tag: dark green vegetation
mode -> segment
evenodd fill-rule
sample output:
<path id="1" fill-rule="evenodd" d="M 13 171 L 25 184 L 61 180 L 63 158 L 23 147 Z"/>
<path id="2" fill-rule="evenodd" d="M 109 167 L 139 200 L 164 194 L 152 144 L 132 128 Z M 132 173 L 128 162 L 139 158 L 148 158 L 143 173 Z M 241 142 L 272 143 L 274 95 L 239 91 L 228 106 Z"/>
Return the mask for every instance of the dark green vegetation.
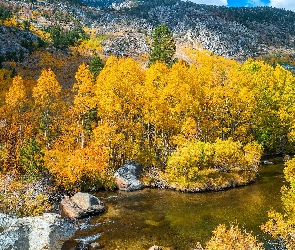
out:
<path id="1" fill-rule="evenodd" d="M 0 22 L 2 23 L 6 20 L 12 17 L 12 11 L 6 7 L 1 5 L 0 6 Z"/>
<path id="2" fill-rule="evenodd" d="M 36 140 L 34 139 L 28 140 L 30 139 L 26 139 L 23 146 L 21 147 L 20 152 L 20 163 L 22 164 L 25 174 L 25 178 L 28 180 L 33 180 L 41 176 L 42 172 L 45 170 L 44 167 L 44 154 L 42 151 L 41 144 L 38 144 Z"/>
<path id="3" fill-rule="evenodd" d="M 90 68 L 89 68 L 91 72 L 94 76 L 95 79 L 99 74 L 102 69 L 103 69 L 104 65 L 104 64 L 101 58 L 100 58 L 96 53 L 92 59 L 89 64 Z"/>
<path id="4" fill-rule="evenodd" d="M 152 40 L 151 51 L 150 55 L 149 62 L 150 65 L 158 61 L 159 61 L 166 64 L 167 66 L 171 67 L 174 61 L 174 56 L 176 49 L 176 44 L 171 31 L 165 24 L 161 25 L 160 25 L 155 28 L 152 34 Z"/>
<path id="5" fill-rule="evenodd" d="M 50 28 L 50 36 L 52 40 L 54 46 L 58 48 L 65 48 L 69 46 L 72 46 L 77 45 L 83 40 L 88 39 L 88 37 L 84 30 L 83 30 L 81 26 L 77 26 L 73 29 L 68 31 L 63 29 L 61 26 L 54 26 Z"/>

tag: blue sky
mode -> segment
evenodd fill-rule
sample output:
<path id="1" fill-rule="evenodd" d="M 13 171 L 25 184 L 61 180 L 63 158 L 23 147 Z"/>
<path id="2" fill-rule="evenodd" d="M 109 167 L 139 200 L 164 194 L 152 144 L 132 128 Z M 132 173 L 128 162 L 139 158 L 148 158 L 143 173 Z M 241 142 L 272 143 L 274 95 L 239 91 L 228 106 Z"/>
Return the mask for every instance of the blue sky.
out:
<path id="1" fill-rule="evenodd" d="M 290 10 L 295 11 L 295 0 L 190 0 L 190 1 L 201 4 L 221 5 L 223 5 L 231 7 L 250 6 L 270 6 L 280 8 L 285 8 L 286 10 Z"/>

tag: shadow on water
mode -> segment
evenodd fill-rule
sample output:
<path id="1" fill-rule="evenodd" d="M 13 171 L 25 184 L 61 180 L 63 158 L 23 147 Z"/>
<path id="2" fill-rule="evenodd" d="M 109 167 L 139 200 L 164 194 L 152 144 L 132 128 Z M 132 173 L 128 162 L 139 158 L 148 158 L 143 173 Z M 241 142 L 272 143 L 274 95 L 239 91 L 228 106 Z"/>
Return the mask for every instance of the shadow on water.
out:
<path id="1" fill-rule="evenodd" d="M 91 218 L 81 230 L 75 235 L 75 239 L 83 239 L 89 237 L 100 244 L 102 249 L 112 250 L 117 249 L 134 249 L 138 250 L 147 249 L 153 245 L 165 246 L 171 249 L 192 249 L 197 241 L 203 243 L 210 239 L 212 230 L 219 224 L 239 223 L 239 225 L 255 235 L 261 236 L 260 226 L 267 221 L 267 212 L 272 208 L 281 210 L 280 189 L 284 182 L 283 173 L 284 164 L 276 159 L 278 163 L 271 165 L 264 165 L 260 167 L 260 175 L 255 183 L 250 185 L 219 192 L 193 193 L 181 193 L 168 190 L 146 189 L 136 192 L 129 193 L 123 192 L 101 192 L 96 194 L 106 205 L 107 209 L 105 213 L 100 216 Z M 70 249 L 78 242 L 73 240 L 65 243 L 63 249 Z"/>

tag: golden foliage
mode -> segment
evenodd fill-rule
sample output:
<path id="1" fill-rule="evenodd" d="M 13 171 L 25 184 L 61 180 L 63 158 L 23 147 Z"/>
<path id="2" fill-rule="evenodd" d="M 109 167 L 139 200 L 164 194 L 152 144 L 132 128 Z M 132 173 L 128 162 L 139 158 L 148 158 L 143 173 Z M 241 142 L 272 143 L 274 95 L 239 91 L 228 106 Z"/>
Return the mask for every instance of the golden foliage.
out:
<path id="1" fill-rule="evenodd" d="M 10 86 L 12 82 L 11 73 L 9 70 L 5 69 L 0 69 L 0 83 L 1 81 L 0 88 L 0 106 L 2 106 L 5 102 L 6 94 L 9 89 Z"/>
<path id="2" fill-rule="evenodd" d="M 6 100 L 5 98 L 6 104 L 8 104 L 13 110 L 14 108 L 17 109 L 19 111 L 23 106 L 25 102 L 26 98 L 26 91 L 22 77 L 18 76 L 17 76 L 13 78 L 13 80 L 12 84 L 9 89 L 9 90 L 6 95 Z"/>
<path id="3" fill-rule="evenodd" d="M 208 250 L 250 250 L 248 249 L 255 250 L 263 250 L 263 244 L 258 242 L 256 238 L 250 234 L 245 231 L 241 230 L 238 225 L 231 225 L 229 229 L 223 224 L 221 224 L 213 231 L 213 235 L 211 239 L 206 243 L 206 245 L 205 249 Z"/>
<path id="4" fill-rule="evenodd" d="M 91 145 L 90 146 L 80 149 L 75 150 L 71 152 L 67 152 L 62 150 L 55 149 L 47 151 L 45 157 L 45 164 L 48 168 L 49 172 L 53 175 L 54 180 L 57 185 L 65 190 L 65 191 L 72 192 L 78 191 L 84 188 L 97 190 L 97 189 L 105 186 L 112 185 L 110 177 L 108 171 L 111 171 L 107 167 L 108 156 L 104 152 L 103 150 L 95 146 Z"/>
<path id="5" fill-rule="evenodd" d="M 225 172 L 250 171 L 257 172 L 260 158 L 262 153 L 261 147 L 256 143 L 250 143 L 243 147 L 243 145 L 239 142 L 234 142 L 231 138 L 227 140 L 223 140 L 217 139 L 215 143 L 207 143 L 195 140 L 185 143 L 176 150 L 168 159 L 166 171 L 170 182 L 184 182 L 188 184 L 196 181 L 204 175 L 204 170 L 212 169 L 221 172 Z"/>
<path id="6" fill-rule="evenodd" d="M 38 183 L 32 183 L 28 184 L 16 179 L 10 175 L 0 175 L 0 210 L 2 213 L 13 214 L 19 216 L 36 216 L 41 214 L 51 208 L 48 201 L 48 195 L 44 192 L 47 190 L 43 190 L 44 193 L 39 192 L 34 190 L 34 186 L 38 185 Z"/>
<path id="7" fill-rule="evenodd" d="M 283 207 L 286 213 L 282 214 L 272 210 L 268 214 L 269 220 L 263 225 L 261 227 L 263 231 L 269 234 L 278 241 L 281 246 L 289 250 L 295 249 L 295 237 L 294 239 L 295 231 L 295 159 L 286 162 L 286 166 L 284 170 L 286 180 L 288 181 L 290 185 L 289 187 L 283 186 L 282 189 L 282 195 Z"/>
<path id="8" fill-rule="evenodd" d="M 80 148 L 88 148 L 91 144 L 104 151 L 109 168 L 117 168 L 128 160 L 134 160 L 146 166 L 160 167 L 173 177 L 185 172 L 182 178 L 193 179 L 198 175 L 198 171 L 214 170 L 218 174 L 234 171 L 256 171 L 261 151 L 260 145 L 251 142 L 256 140 L 269 152 L 279 152 L 293 149 L 292 137 L 295 125 L 294 108 L 295 99 L 294 78 L 291 73 L 279 66 L 274 68 L 264 63 L 250 59 L 243 64 L 211 54 L 206 51 L 190 51 L 192 65 L 180 60 L 170 68 L 158 62 L 146 69 L 130 58 L 109 57 L 103 69 L 95 80 L 86 63 L 81 63 L 75 75 L 74 95 L 65 95 L 52 69 L 44 69 L 30 93 L 30 88 L 26 88 L 27 96 L 33 97 L 27 104 L 29 110 L 33 110 L 34 116 L 30 121 L 28 109 L 24 111 L 21 121 L 9 112 L 6 106 L 0 116 L 7 117 L 9 126 L 3 129 L 1 133 L 7 150 L 13 157 L 17 157 L 19 147 L 12 147 L 17 140 L 20 123 L 30 128 L 26 133 L 29 137 L 45 143 L 46 148 L 61 151 L 56 156 L 61 165 L 67 165 L 68 163 L 61 164 L 61 157 L 57 157 L 62 151 L 65 159 L 72 158 L 71 154 Z M 35 53 L 31 59 L 44 66 L 52 66 L 56 72 L 60 67 L 64 68 L 69 57 L 64 58 L 59 54 L 53 55 L 44 51 Z M 16 77 L 10 91 L 6 95 L 9 106 L 22 105 L 24 93 L 20 78 Z M 25 79 L 25 83 L 32 85 L 33 81 Z M 8 80 L 4 89 L 4 93 L 10 84 Z M 80 63 L 76 54 L 75 63 Z M 19 87 L 14 87 L 18 81 Z M 59 76 L 65 72 L 59 72 Z"/>
<path id="9" fill-rule="evenodd" d="M 49 68 L 50 69 L 45 69 L 42 71 L 40 76 L 37 81 L 37 85 L 33 88 L 33 95 L 36 104 L 41 106 L 42 107 L 47 108 L 58 99 L 59 96 L 61 91 L 61 87 L 56 79 L 56 76 L 53 71 Z"/>
<path id="10" fill-rule="evenodd" d="M 90 71 L 89 66 L 84 63 L 82 63 L 79 67 L 77 72 L 75 76 L 76 80 L 77 83 L 73 86 L 74 90 L 76 93 L 74 97 L 74 106 L 80 114 L 84 115 L 96 106 L 95 100 L 94 85 L 94 77 Z"/>

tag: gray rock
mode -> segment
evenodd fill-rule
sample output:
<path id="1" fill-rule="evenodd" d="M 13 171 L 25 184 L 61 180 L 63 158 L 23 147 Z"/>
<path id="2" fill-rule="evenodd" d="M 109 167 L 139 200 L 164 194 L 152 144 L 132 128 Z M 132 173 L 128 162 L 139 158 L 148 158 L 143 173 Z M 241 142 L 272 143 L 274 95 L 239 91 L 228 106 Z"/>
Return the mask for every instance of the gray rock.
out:
<path id="1" fill-rule="evenodd" d="M 142 189 L 143 187 L 142 183 L 137 179 L 140 175 L 142 171 L 142 166 L 139 164 L 135 162 L 129 161 L 124 165 L 117 170 L 114 175 L 114 178 L 117 184 L 119 189 L 125 191 L 133 191 Z"/>
<path id="2" fill-rule="evenodd" d="M 162 250 L 162 248 L 158 246 L 155 245 L 151 247 L 150 246 L 149 250 Z"/>
<path id="3" fill-rule="evenodd" d="M 267 165 L 271 165 L 275 163 L 267 160 L 263 160 L 265 161 L 262 161 L 262 164 Z"/>
<path id="4" fill-rule="evenodd" d="M 59 214 L 45 213 L 44 215 L 35 217 L 29 217 L 19 218 L 3 214 L 0 214 L 0 243 L 1 241 L 0 249 L 27 250 L 39 250 L 43 249 L 56 250 L 61 249 L 64 242 L 72 237 L 77 230 L 75 226 L 67 221 L 61 218 Z"/>
<path id="5" fill-rule="evenodd" d="M 96 197 L 92 195 L 91 194 L 78 192 L 75 195 L 70 198 L 66 196 L 61 202 L 60 205 L 61 210 L 64 215 L 72 219 L 78 219 L 87 216 L 97 214 L 104 212 L 105 208 L 105 206 L 103 202 L 102 202 Z"/>

